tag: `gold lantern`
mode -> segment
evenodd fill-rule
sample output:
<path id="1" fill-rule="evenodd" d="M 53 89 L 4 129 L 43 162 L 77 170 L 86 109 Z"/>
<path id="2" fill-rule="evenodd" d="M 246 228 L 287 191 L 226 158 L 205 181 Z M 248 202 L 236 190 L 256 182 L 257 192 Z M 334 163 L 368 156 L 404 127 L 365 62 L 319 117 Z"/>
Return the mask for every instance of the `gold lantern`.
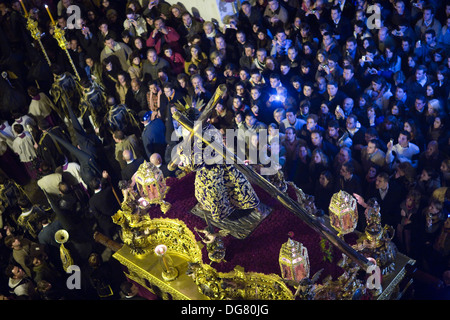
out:
<path id="1" fill-rule="evenodd" d="M 171 205 L 164 200 L 169 188 L 166 184 L 165 178 L 161 170 L 150 162 L 145 161 L 140 166 L 134 176 L 134 181 L 136 184 L 137 190 L 139 195 L 137 200 L 140 208 L 145 209 L 149 208 L 152 204 L 156 204 L 160 205 L 162 213 L 166 213 L 170 209 Z"/>
<path id="2" fill-rule="evenodd" d="M 340 236 L 353 232 L 357 225 L 358 220 L 357 201 L 353 196 L 346 192 L 341 190 L 337 193 L 333 194 L 330 202 L 329 209 L 330 222 L 334 229 L 339 232 L 338 236 Z"/>
<path id="3" fill-rule="evenodd" d="M 287 242 L 282 245 L 279 256 L 279 261 L 281 273 L 283 279 L 298 282 L 305 278 L 308 278 L 310 274 L 310 268 L 308 252 L 306 247 L 300 243 L 290 238 Z"/>

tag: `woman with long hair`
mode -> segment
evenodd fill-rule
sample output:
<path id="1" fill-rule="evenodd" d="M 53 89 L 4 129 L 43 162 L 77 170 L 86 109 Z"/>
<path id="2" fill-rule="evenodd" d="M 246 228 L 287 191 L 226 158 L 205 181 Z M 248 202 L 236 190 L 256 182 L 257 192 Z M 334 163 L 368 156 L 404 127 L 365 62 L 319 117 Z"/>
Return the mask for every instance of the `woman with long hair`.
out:
<path id="1" fill-rule="evenodd" d="M 148 47 L 147 48 L 146 42 L 142 37 L 136 36 L 138 37 L 133 38 L 132 42 L 132 46 L 134 49 L 134 51 L 137 51 L 142 61 L 146 59 Z"/>
<path id="2" fill-rule="evenodd" d="M 104 59 L 102 63 L 102 82 L 104 86 L 107 95 L 115 96 L 116 92 L 116 86 L 118 73 L 122 71 L 120 63 L 116 57 L 112 55 Z"/>
<path id="3" fill-rule="evenodd" d="M 142 60 L 139 53 L 137 51 L 133 51 L 129 58 L 130 67 L 128 69 L 128 73 L 131 80 L 134 79 L 142 80 L 143 79 L 142 68 Z"/>
<path id="4" fill-rule="evenodd" d="M 411 134 L 411 138 L 409 141 L 414 144 L 418 146 L 421 152 L 425 150 L 426 141 L 423 134 L 422 133 L 418 127 L 413 119 L 408 119 L 404 122 L 403 127 L 403 129 L 407 131 Z"/>
<path id="5" fill-rule="evenodd" d="M 123 71 L 120 71 L 117 77 L 117 81 L 115 86 L 116 88 L 116 95 L 118 99 L 120 104 L 126 104 L 126 97 L 129 90 L 131 90 L 130 78 L 128 73 Z"/>
<path id="6" fill-rule="evenodd" d="M 327 156 L 321 149 L 317 148 L 312 151 L 311 158 L 309 165 L 310 181 L 310 182 L 314 188 L 318 182 L 320 175 L 320 173 L 326 170 L 330 170 L 330 162 Z"/>
<path id="7" fill-rule="evenodd" d="M 189 66 L 193 64 L 203 72 L 203 70 L 207 67 L 209 62 L 208 60 L 208 56 L 204 53 L 199 45 L 192 45 L 189 50 L 189 55 L 186 59 L 184 66 L 184 70 L 186 74 L 189 74 Z"/>
<path id="8" fill-rule="evenodd" d="M 397 226 L 396 231 L 396 242 L 402 252 L 409 256 L 413 256 L 412 239 L 413 234 L 417 233 L 420 220 L 419 218 L 420 214 L 422 200 L 421 193 L 415 189 L 409 191 L 407 195 L 405 201 L 404 199 L 400 205 L 401 213 L 401 218 L 400 222 Z"/>
<path id="9" fill-rule="evenodd" d="M 323 210 L 324 213 L 328 213 L 328 209 L 330 204 L 331 199 L 334 193 L 334 179 L 333 175 L 330 170 L 325 170 L 320 173 L 318 182 L 315 187 L 314 194 L 314 198 L 317 209 Z"/>

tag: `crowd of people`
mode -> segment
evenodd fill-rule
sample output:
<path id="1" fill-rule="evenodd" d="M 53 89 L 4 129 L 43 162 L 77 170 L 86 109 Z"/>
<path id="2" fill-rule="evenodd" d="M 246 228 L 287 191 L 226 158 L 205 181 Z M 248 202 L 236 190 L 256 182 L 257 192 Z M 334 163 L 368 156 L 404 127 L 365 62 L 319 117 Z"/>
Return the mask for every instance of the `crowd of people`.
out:
<path id="1" fill-rule="evenodd" d="M 236 14 L 219 21 L 206 21 L 179 3 L 172 5 L 162 0 L 96 1 L 69 0 L 47 1 L 49 13 L 41 0 L 0 0 L 0 8 L 2 89 L 0 138 L 3 188 L 2 233 L 2 296 L 6 299 L 69 299 L 77 293 L 66 291 L 58 246 L 51 234 L 62 227 L 69 232 L 76 262 L 86 270 L 87 296 L 94 299 L 136 298 L 136 287 L 127 283 L 115 264 L 103 261 L 93 236 L 96 231 L 118 241 L 118 228 L 110 219 L 119 208 L 121 193 L 115 191 L 118 181 L 129 180 L 143 161 L 150 161 L 161 168 L 166 176 L 174 175 L 167 168 L 174 148 L 181 139 L 180 125 L 171 115 L 190 98 L 200 110 L 210 100 L 219 85 L 226 84 L 227 90 L 208 120 L 225 136 L 226 129 L 240 129 L 251 137 L 249 144 L 257 146 L 261 134 L 268 132 L 267 152 L 276 158 L 284 178 L 314 197 L 316 207 L 327 213 L 331 196 L 340 189 L 353 195 L 359 203 L 358 231 L 365 231 L 364 206 L 374 197 L 380 205 L 382 223 L 395 229 L 394 241 L 401 252 L 414 259 L 418 268 L 442 281 L 441 297 L 447 297 L 450 284 L 450 189 L 449 79 L 450 71 L 450 1 L 364 0 L 349 1 L 277 0 L 238 1 Z M 33 180 L 44 195 L 44 204 L 33 201 L 23 189 Z M 27 30 L 27 18 L 36 21 L 40 31 L 39 41 Z M 56 39 L 59 30 L 63 30 L 67 45 L 64 49 Z M 71 4 L 81 8 L 81 16 L 74 19 Z"/>

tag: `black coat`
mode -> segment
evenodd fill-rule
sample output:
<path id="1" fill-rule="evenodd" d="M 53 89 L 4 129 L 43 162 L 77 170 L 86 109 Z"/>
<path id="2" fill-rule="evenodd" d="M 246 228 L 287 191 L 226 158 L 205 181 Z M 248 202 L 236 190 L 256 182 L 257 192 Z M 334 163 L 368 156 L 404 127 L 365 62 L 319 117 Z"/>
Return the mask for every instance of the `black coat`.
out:
<path id="1" fill-rule="evenodd" d="M 137 159 L 134 159 L 131 163 L 127 164 L 126 165 L 122 170 L 121 173 L 122 180 L 127 180 L 127 181 L 131 180 L 131 179 L 135 173 L 139 168 L 139 167 L 144 161 L 145 160 L 141 157 Z"/>
<path id="2" fill-rule="evenodd" d="M 395 228 L 401 219 L 400 209 L 400 205 L 406 196 L 406 192 L 405 188 L 401 185 L 394 181 L 390 181 L 388 191 L 383 200 L 378 189 L 374 189 L 368 193 L 368 197 L 366 201 L 371 198 L 376 198 L 380 206 L 381 218 L 381 222 L 383 226 L 386 224 L 391 226 Z"/>

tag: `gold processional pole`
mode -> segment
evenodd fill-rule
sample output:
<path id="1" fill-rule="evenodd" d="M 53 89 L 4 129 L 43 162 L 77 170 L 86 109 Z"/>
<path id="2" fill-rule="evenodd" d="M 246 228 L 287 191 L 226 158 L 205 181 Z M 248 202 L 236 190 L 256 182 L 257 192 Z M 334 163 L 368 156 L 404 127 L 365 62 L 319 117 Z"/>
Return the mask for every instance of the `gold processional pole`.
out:
<path id="1" fill-rule="evenodd" d="M 224 160 L 228 161 L 232 159 L 235 166 L 240 171 L 252 182 L 259 186 L 275 198 L 287 209 L 296 215 L 309 226 L 324 237 L 349 257 L 356 263 L 365 270 L 374 263 L 364 256 L 349 245 L 327 226 L 323 222 L 321 219 L 308 213 L 302 208 L 300 204 L 282 192 L 275 186 L 262 176 L 244 164 L 243 160 L 240 159 L 224 145 L 220 145 L 220 149 L 216 143 L 212 143 L 206 139 L 202 133 L 200 123 L 196 123 L 195 128 L 193 123 L 177 110 L 172 116 L 178 122 L 193 135 L 200 139 L 207 145 L 212 147 Z M 215 103 L 209 103 L 197 121 L 206 120 L 214 108 Z M 219 87 L 216 91 L 215 95 L 211 100 L 218 101 L 217 93 L 224 89 Z"/>
<path id="2" fill-rule="evenodd" d="M 70 55 L 67 49 L 67 41 L 65 38 L 64 34 L 64 30 L 58 27 L 53 18 L 49 9 L 47 5 L 45 5 L 45 7 L 51 20 L 51 22 L 54 28 L 54 32 L 53 36 L 57 41 L 60 48 L 64 50 L 67 56 L 75 74 L 75 75 L 79 82 L 81 79 L 76 68 Z"/>
<path id="3" fill-rule="evenodd" d="M 30 31 L 32 38 L 36 40 L 38 43 L 40 47 L 49 66 L 51 66 L 51 62 L 48 56 L 42 43 L 41 38 L 42 35 L 38 27 L 38 25 L 37 21 L 32 18 L 28 13 L 24 4 L 22 0 L 20 0 L 20 2 L 24 11 L 24 15 L 27 20 L 26 28 Z"/>

